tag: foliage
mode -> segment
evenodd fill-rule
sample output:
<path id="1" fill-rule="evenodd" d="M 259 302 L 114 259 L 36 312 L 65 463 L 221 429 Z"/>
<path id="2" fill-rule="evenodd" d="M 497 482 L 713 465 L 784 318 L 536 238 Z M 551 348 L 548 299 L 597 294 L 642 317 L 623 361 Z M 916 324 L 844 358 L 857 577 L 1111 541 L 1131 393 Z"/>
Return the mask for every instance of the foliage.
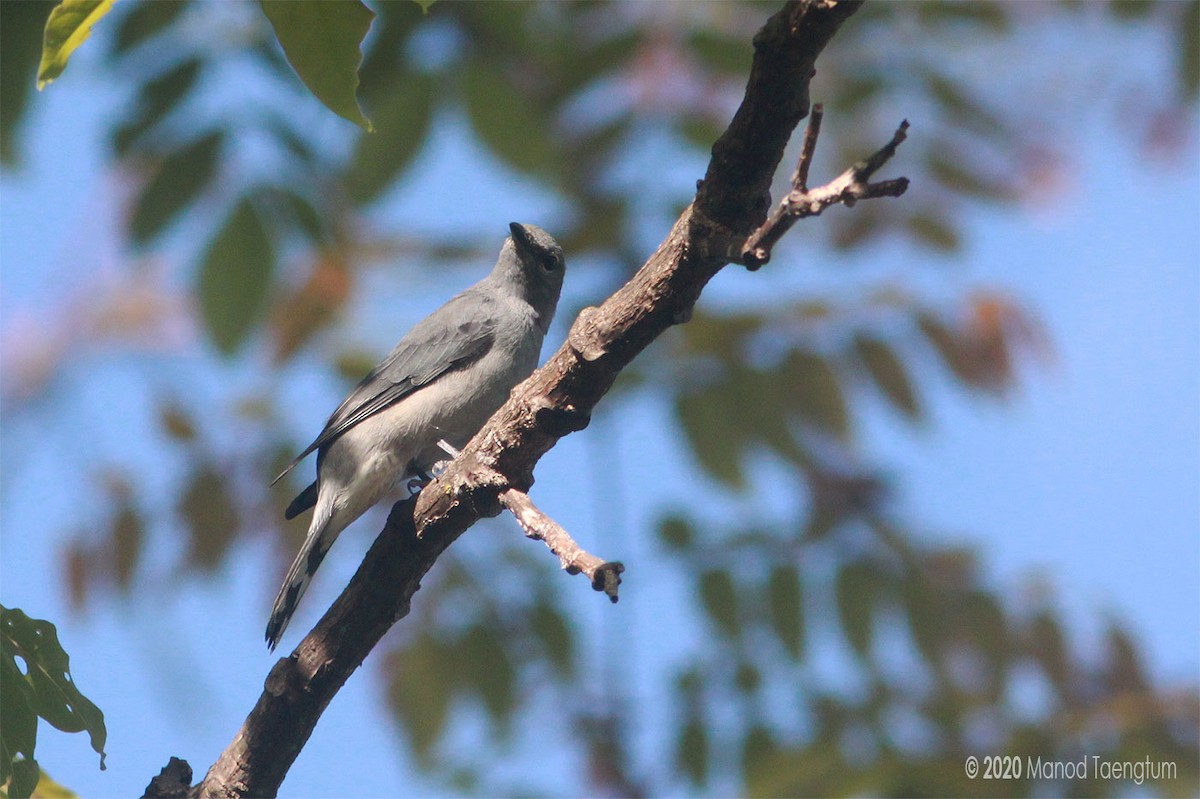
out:
<path id="1" fill-rule="evenodd" d="M 505 795 L 515 789 L 488 776 L 505 747 L 516 748 L 547 692 L 555 697 L 589 766 L 586 791 L 634 795 L 684 789 L 757 795 L 1046 793 L 1106 794 L 1120 785 L 968 782 L 961 763 L 984 742 L 989 750 L 1067 758 L 1086 741 L 1095 754 L 1176 761 L 1181 779 L 1155 790 L 1193 794 L 1200 778 L 1195 745 L 1200 716 L 1195 689 L 1169 693 L 1146 678 L 1128 632 L 1115 623 L 1098 659 L 1073 646 L 1057 606 L 1042 591 L 1009 599 L 987 581 L 973 552 L 930 544 L 885 508 L 890 489 L 859 440 L 860 413 L 881 399 L 901 424 L 929 424 L 923 398 L 933 383 L 950 382 L 981 398 L 1003 396 L 1041 343 L 1036 323 L 1000 289 L 936 299 L 890 284 L 786 297 L 745 310 L 704 310 L 636 364 L 624 390 L 633 397 L 664 393 L 696 465 L 697 501 L 662 516 L 655 545 L 642 551 L 691 588 L 677 612 L 696 621 L 691 651 L 668 662 L 653 699 L 672 708 L 671 755 L 650 760 L 632 751 L 639 709 L 619 687 L 593 697 L 597 669 L 578 654 L 599 634 L 580 628 L 561 580 L 525 542 L 463 540 L 490 568 L 486 585 L 452 555 L 440 561 L 390 651 L 377 656 L 388 702 L 417 761 L 462 792 Z M 248 359 L 276 376 L 301 359 L 325 356 L 332 327 L 354 310 L 372 263 L 402 258 L 440 268 L 477 253 L 461 241 L 411 240 L 377 232 L 369 223 L 449 119 L 461 121 L 501 168 L 551 190 L 570 211 L 559 238 L 576 263 L 596 264 L 615 285 L 639 264 L 694 188 L 648 172 L 644 141 L 659 136 L 700 164 L 733 111 L 752 55 L 751 37 L 769 9 L 758 4 L 585 4 L 405 3 L 345 4 L 276 2 L 222 7 L 186 2 L 132 3 L 111 14 L 103 68 L 129 82 L 133 101 L 115 117 L 109 135 L 113 162 L 134 178 L 127 233 L 129 254 L 166 251 L 189 286 L 218 373 Z M 875 110 L 920 107 L 929 123 L 907 143 L 905 170 L 917 188 L 900 203 L 862 205 L 804 229 L 841 249 L 897 238 L 946 254 L 962 249 L 964 204 L 1011 202 L 1030 189 L 1048 156 L 1002 114 L 994 87 L 961 78 L 947 54 L 963 41 L 1007 42 L 1033 17 L 1068 24 L 1092 7 L 925 2 L 870 4 L 840 32 L 813 83 L 827 109 L 828 162 L 847 165 L 881 140 Z M 281 522 L 286 493 L 255 490 L 290 445 L 280 432 L 227 441 L 206 424 L 206 397 L 169 398 L 158 408 L 163 449 L 190 464 L 169 503 L 120 476 L 109 481 L 111 522 L 107 541 L 73 546 L 67 578 L 80 607 L 110 587 L 133 593 L 149 582 L 142 560 L 151 514 L 189 541 L 182 567 L 209 574 L 267 517 L 283 540 L 302 532 Z M 1106 6 L 1115 22 L 1179 29 L 1173 92 L 1195 104 L 1196 2 Z M 782 464 L 797 501 L 793 513 L 767 518 L 758 475 L 766 463 Z M 814 651 L 847 652 L 846 686 L 814 685 L 804 670 Z M 223 111 L 234 91 L 218 77 L 235 67 L 263 82 L 269 102 Z M 266 390 L 236 401 L 243 422 L 273 429 L 286 401 Z M 469 713 L 497 744 L 484 754 L 449 745 Z M 12 160 L 22 104 L 6 92 L 3 153 Z M 1012 695 L 1045 687 L 1038 719 L 1012 712 Z M 327 136 L 327 112 L 297 86 L 296 74 L 327 107 L 351 122 Z M 4 54 L 30 26 L 8 26 L 18 4 L 4 2 Z M 219 23 L 236 29 L 238 47 L 214 47 L 206 32 Z M 729 517 L 708 506 L 708 493 L 739 509 Z M 886 33 L 916 27 L 920 48 Z M 790 269 L 782 247 L 769 270 Z"/>
<path id="2" fill-rule="evenodd" d="M 71 677 L 68 656 L 59 643 L 55 626 L 49 622 L 29 618 L 20 610 L 0 607 L 0 692 L 2 696 L 4 723 L 0 738 L 0 784 L 11 799 L 53 795 L 53 783 L 45 778 L 35 757 L 38 717 L 64 732 L 87 731 L 93 749 L 101 755 L 100 768 L 104 768 L 106 730 L 102 712 L 78 690 Z"/>

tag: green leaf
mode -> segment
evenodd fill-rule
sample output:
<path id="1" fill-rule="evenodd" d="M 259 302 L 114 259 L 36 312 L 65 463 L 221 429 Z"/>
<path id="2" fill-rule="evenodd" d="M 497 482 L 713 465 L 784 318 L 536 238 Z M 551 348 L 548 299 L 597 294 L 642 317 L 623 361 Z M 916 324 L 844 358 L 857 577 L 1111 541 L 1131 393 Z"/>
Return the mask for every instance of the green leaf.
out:
<path id="1" fill-rule="evenodd" d="M 510 720 L 516 704 L 516 670 L 505 649 L 497 631 L 488 627 L 477 625 L 471 628 L 459 644 L 458 655 L 467 666 L 469 679 L 478 692 L 493 721 L 506 723 Z"/>
<path id="2" fill-rule="evenodd" d="M 556 163 L 556 152 L 549 135 L 550 121 L 544 118 L 529 95 L 512 84 L 501 67 L 476 59 L 469 63 L 464 74 L 464 88 L 467 110 L 474 132 L 487 147 L 502 160 L 520 171 L 536 173 L 552 170 Z"/>
<path id="3" fill-rule="evenodd" d="M 958 230 L 944 217 L 927 213 L 918 213 L 906 218 L 906 225 L 909 231 L 916 240 L 938 251 L 947 253 L 956 252 L 961 248 L 961 237 Z"/>
<path id="4" fill-rule="evenodd" d="M 187 487 L 179 503 L 179 512 L 187 524 L 189 539 L 189 562 L 209 570 L 215 569 L 222 561 L 239 529 L 240 523 L 237 506 L 232 498 L 227 475 L 211 464 L 203 463 L 190 476 Z"/>
<path id="5" fill-rule="evenodd" d="M 725 570 L 712 570 L 700 576 L 699 590 L 702 606 L 709 617 L 723 634 L 731 638 L 736 638 L 740 632 L 738 617 L 735 585 L 729 572 Z"/>
<path id="6" fill-rule="evenodd" d="M 68 656 L 59 643 L 54 625 L 47 621 L 31 619 L 21 611 L 0 606 L 0 676 L 3 680 L 5 723 L 0 737 L 3 741 L 5 753 L 10 757 L 20 752 L 32 763 L 33 757 L 32 747 L 34 740 L 24 708 L 30 708 L 54 727 L 65 732 L 87 731 L 92 747 L 100 756 L 100 768 L 104 769 L 106 730 L 102 712 L 78 690 L 71 677 Z M 23 675 L 15 662 L 19 656 L 25 667 Z M 16 764 L 5 762 L 5 769 Z M 10 696 L 15 698 L 13 704 L 8 704 Z M 18 738 L 10 738 L 14 729 Z"/>
<path id="7" fill-rule="evenodd" d="M 1108 661 L 1107 672 L 1111 690 L 1115 693 L 1129 693 L 1140 695 L 1148 693 L 1149 686 L 1137 647 L 1127 631 L 1115 623 L 1110 623 L 1106 635 Z"/>
<path id="8" fill-rule="evenodd" d="M 707 731 L 700 719 L 693 717 L 682 727 L 677 747 L 676 761 L 679 767 L 694 785 L 704 784 L 708 771 L 709 748 Z"/>
<path id="9" fill-rule="evenodd" d="M 130 494 L 126 493 L 121 499 L 117 513 L 113 521 L 110 536 L 112 549 L 114 576 L 118 587 L 124 590 L 129 590 L 140 557 L 144 535 L 144 525 Z"/>
<path id="10" fill-rule="evenodd" d="M 740 465 L 741 449 L 745 444 L 744 437 L 730 430 L 728 420 L 732 418 L 727 412 L 724 396 L 718 389 L 710 389 L 681 394 L 676 401 L 676 411 L 688 440 L 702 467 L 713 477 L 731 487 L 740 489 L 745 483 Z"/>
<path id="11" fill-rule="evenodd" d="M 690 31 L 688 44 L 705 65 L 717 71 L 740 77 L 748 74 L 754 53 L 753 45 L 743 36 L 723 34 L 701 28 Z"/>
<path id="12" fill-rule="evenodd" d="M 1004 182 L 1001 177 L 985 175 L 975 169 L 964 156 L 956 153 L 952 147 L 945 145 L 933 147 L 925 160 L 931 176 L 949 190 L 974 198 L 1005 202 L 1015 199 L 1015 191 L 1012 185 Z"/>
<path id="13" fill-rule="evenodd" d="M 1178 58 L 1178 76 L 1184 97 L 1194 99 L 1200 92 L 1200 0 L 1192 0 L 1183 7 L 1182 18 L 1177 29 L 1180 39 L 1177 46 Z"/>
<path id="14" fill-rule="evenodd" d="M 0 729 L 0 786 L 4 785 L 10 777 L 18 755 L 28 761 L 32 760 L 36 745 L 37 727 L 37 714 L 33 706 L 35 698 L 32 686 L 18 667 L 13 653 L 6 646 L 0 656 L 0 704 L 3 708 L 4 725 Z"/>
<path id="15" fill-rule="evenodd" d="M 64 0 L 52 11 L 47 21 L 43 41 L 42 56 L 38 73 L 38 90 L 42 89 L 64 72 L 69 56 L 90 36 L 92 26 L 112 9 L 115 0 Z"/>
<path id="16" fill-rule="evenodd" d="M 122 55 L 169 27 L 189 5 L 187 0 L 169 0 L 163 1 L 138 2 L 128 8 L 118 21 L 113 42 L 113 55 Z"/>
<path id="17" fill-rule="evenodd" d="M 1060 624 L 1048 611 L 1040 611 L 1029 623 L 1029 648 L 1032 655 L 1041 666 L 1046 676 L 1062 697 L 1069 697 L 1071 690 L 1072 670 L 1065 641 Z"/>
<path id="18" fill-rule="evenodd" d="M 804 640 L 803 598 L 799 572 L 795 567 L 788 565 L 780 565 L 772 570 L 768 583 L 770 618 L 774 632 L 790 655 L 798 660 L 802 655 Z"/>
<path id="19" fill-rule="evenodd" d="M 690 523 L 680 515 L 672 514 L 662 519 L 659 523 L 658 531 L 660 539 L 670 548 L 676 550 L 683 549 L 689 546 L 692 540 L 692 532 Z"/>
<path id="20" fill-rule="evenodd" d="M 978 384 L 978 375 L 972 365 L 965 345 L 952 329 L 935 316 L 926 312 L 920 312 L 917 317 L 918 328 L 939 356 L 944 366 L 954 374 L 959 380 L 968 385 Z"/>
<path id="21" fill-rule="evenodd" d="M 144 188 L 135 204 L 130 225 L 130 233 L 136 244 L 145 244 L 157 236 L 187 207 L 196 199 L 211 182 L 216 171 L 224 135 L 222 131 L 213 131 L 166 157 L 155 175 Z"/>
<path id="22" fill-rule="evenodd" d="M 427 76 L 415 73 L 407 73 L 394 82 L 390 93 L 373 106 L 378 126 L 376 134 L 359 136 L 344 179 L 347 194 L 353 202 L 360 205 L 375 199 L 393 182 L 419 151 L 426 137 L 432 117 L 433 101 L 433 81 Z"/>
<path id="23" fill-rule="evenodd" d="M 530 613 L 530 628 L 541 644 L 550 661 L 563 677 L 571 677 L 574 672 L 574 637 L 572 631 L 565 618 L 551 602 L 543 599 L 533 606 Z"/>
<path id="24" fill-rule="evenodd" d="M 3 45 L 0 49 L 0 160 L 6 165 L 15 165 L 19 159 L 18 146 L 19 127 L 35 84 L 34 80 L 41 52 L 40 35 L 54 6 L 52 2 L 27 2 L 0 2 L 0 28 L 3 32 Z"/>
<path id="25" fill-rule="evenodd" d="M 835 371 L 826 359 L 813 352 L 797 350 L 789 354 L 784 363 L 782 373 L 787 390 L 786 396 L 790 397 L 793 406 L 803 418 L 820 428 L 841 438 L 849 437 L 849 417 L 845 399 Z"/>
<path id="26" fill-rule="evenodd" d="M 241 200 L 207 248 L 202 260 L 198 290 L 203 320 L 213 341 L 223 354 L 232 354 L 244 341 L 264 311 L 275 260 L 274 248 L 267 231 L 250 197 Z"/>
<path id="27" fill-rule="evenodd" d="M 909 627 L 915 646 L 924 658 L 931 663 L 937 662 L 946 630 L 944 609 L 937 595 L 926 579 L 917 572 L 908 575 L 901 585 L 901 604 L 906 614 Z"/>
<path id="28" fill-rule="evenodd" d="M 862 561 L 855 561 L 844 566 L 838 573 L 835 585 L 839 618 L 843 632 L 857 654 L 864 659 L 869 658 L 874 629 L 874 614 L 879 588 L 879 571 L 869 563 Z"/>
<path id="29" fill-rule="evenodd" d="M 333 112 L 371 132 L 375 128 L 363 114 L 356 97 L 359 81 L 358 68 L 362 58 L 360 47 L 376 15 L 358 0 L 331 2 L 327 0 L 260 0 L 260 4 L 274 31 L 288 61 L 309 90 Z"/>
<path id="30" fill-rule="evenodd" d="M 448 718 L 453 688 L 461 676 L 462 662 L 451 654 L 443 644 L 428 634 L 423 634 L 413 642 L 393 653 L 389 659 L 386 673 L 390 675 L 388 696 L 392 709 L 408 735 L 418 762 L 427 767 L 431 764 L 432 749 L 441 735 Z"/>
<path id="31" fill-rule="evenodd" d="M 33 795 L 40 778 L 40 767 L 36 760 L 30 759 L 25 759 L 12 762 L 10 789 L 7 795 L 13 799 L 27 799 Z"/>
<path id="32" fill-rule="evenodd" d="M 893 405 L 912 420 L 917 421 L 921 416 L 921 410 L 904 365 L 891 347 L 882 340 L 864 333 L 858 333 L 854 339 L 854 348 L 875 383 Z"/>

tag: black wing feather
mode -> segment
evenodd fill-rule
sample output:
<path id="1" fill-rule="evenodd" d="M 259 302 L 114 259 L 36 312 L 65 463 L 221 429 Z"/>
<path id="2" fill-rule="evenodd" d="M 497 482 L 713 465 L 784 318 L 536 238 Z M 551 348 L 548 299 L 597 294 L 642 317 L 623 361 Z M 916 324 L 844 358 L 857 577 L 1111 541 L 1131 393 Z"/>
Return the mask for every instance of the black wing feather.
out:
<path id="1" fill-rule="evenodd" d="M 496 324 L 486 295 L 467 292 L 457 296 L 415 326 L 397 345 L 390 354 L 361 381 L 330 417 L 320 435 L 294 459 L 272 483 L 277 482 L 308 455 L 334 440 L 354 426 L 428 385 L 444 374 L 467 366 L 483 357 L 493 345 Z M 453 320 L 467 318 L 468 309 L 474 319 L 457 323 Z"/>

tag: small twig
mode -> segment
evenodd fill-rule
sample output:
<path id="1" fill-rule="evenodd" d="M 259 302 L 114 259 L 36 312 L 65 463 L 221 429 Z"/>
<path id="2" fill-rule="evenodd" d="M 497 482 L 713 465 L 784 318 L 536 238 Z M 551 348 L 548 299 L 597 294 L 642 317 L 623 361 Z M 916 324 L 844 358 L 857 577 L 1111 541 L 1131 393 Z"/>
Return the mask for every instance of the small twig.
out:
<path id="1" fill-rule="evenodd" d="M 624 566 L 619 562 L 606 561 L 583 550 L 573 539 L 568 532 L 533 504 L 527 493 L 511 488 L 499 494 L 500 504 L 513 513 L 528 538 L 543 541 L 551 551 L 559 558 L 562 568 L 571 574 L 585 574 L 595 590 L 604 592 L 614 604 L 619 600 L 618 591 Z"/>
<path id="2" fill-rule="evenodd" d="M 858 162 L 828 184 L 809 191 L 807 181 L 823 113 L 821 105 L 817 104 L 813 108 L 791 189 L 763 224 L 751 234 L 743 245 L 737 260 L 753 271 L 769 261 L 774 245 L 798 219 L 820 215 L 827 207 L 835 204 L 854 205 L 858 200 L 889 196 L 899 198 L 906 190 L 910 182 L 905 177 L 873 183 L 868 181 L 880 167 L 894 156 L 897 148 L 905 139 L 909 124 L 906 119 L 900 124 L 889 143 L 866 159 Z"/>
<path id="3" fill-rule="evenodd" d="M 793 187 L 805 192 L 808 190 L 808 178 L 823 117 L 823 104 L 819 103 L 813 105 L 806 130 L 800 158 L 792 180 Z"/>
<path id="4" fill-rule="evenodd" d="M 559 559 L 562 568 L 571 574 L 584 574 L 591 582 L 594 589 L 605 593 L 613 603 L 619 601 L 618 591 L 624 566 L 619 562 L 606 561 L 583 550 L 564 528 L 538 508 L 525 493 L 510 487 L 499 494 L 498 498 L 501 505 L 512 513 L 529 539 L 542 540 Z M 439 440 L 438 446 L 453 458 L 459 456 L 459 450 L 444 440 Z"/>

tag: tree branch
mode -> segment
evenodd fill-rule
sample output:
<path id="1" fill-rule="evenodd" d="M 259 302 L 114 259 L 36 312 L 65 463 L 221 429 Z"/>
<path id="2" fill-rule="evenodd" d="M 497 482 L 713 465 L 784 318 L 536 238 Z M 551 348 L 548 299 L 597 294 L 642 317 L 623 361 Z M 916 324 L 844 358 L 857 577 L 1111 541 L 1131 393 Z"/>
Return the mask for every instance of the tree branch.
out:
<path id="1" fill-rule="evenodd" d="M 505 503 L 525 512 L 514 491 L 524 494 L 533 482 L 533 466 L 562 436 L 587 426 L 593 408 L 628 363 L 667 328 L 687 320 L 703 288 L 767 214 L 770 181 L 793 129 L 808 111 L 808 87 L 816 58 L 840 26 L 860 5 L 859 0 L 791 0 L 756 34 L 754 59 L 744 98 L 728 129 L 714 145 L 711 163 L 694 199 L 644 266 L 598 308 L 585 309 L 575 321 L 563 346 L 538 370 L 514 390 L 509 399 L 442 474 L 413 499 L 398 503 L 345 591 L 289 658 L 279 660 L 268 676 L 263 694 L 236 737 L 193 792 L 202 797 L 273 796 L 330 700 L 393 623 L 407 614 L 420 580 L 441 553 L 478 518 L 497 515 Z M 590 567 L 555 533 L 543 540 L 583 572 Z M 616 578 L 618 564 L 607 564 Z"/>
<path id="2" fill-rule="evenodd" d="M 764 223 L 749 236 L 740 251 L 738 260 L 753 271 L 767 263 L 774 245 L 798 219 L 820 215 L 828 206 L 841 203 L 851 208 L 858 200 L 888 196 L 899 197 L 906 191 L 909 183 L 907 177 L 873 183 L 868 182 L 877 170 L 894 155 L 897 148 L 906 138 L 909 122 L 903 120 L 890 142 L 866 159 L 855 164 L 831 182 L 814 190 L 808 190 L 807 181 L 823 115 L 823 107 L 818 103 L 813 109 L 797 168 L 793 175 L 791 190 Z"/>
<path id="3" fill-rule="evenodd" d="M 594 589 L 605 593 L 613 603 L 619 601 L 618 591 L 624 566 L 618 562 L 608 562 L 585 551 L 576 543 L 567 531 L 536 507 L 528 495 L 511 487 L 499 495 L 500 504 L 513 513 L 528 538 L 543 541 L 551 551 L 559 558 L 562 568 L 571 574 L 584 574 L 591 582 Z"/>

